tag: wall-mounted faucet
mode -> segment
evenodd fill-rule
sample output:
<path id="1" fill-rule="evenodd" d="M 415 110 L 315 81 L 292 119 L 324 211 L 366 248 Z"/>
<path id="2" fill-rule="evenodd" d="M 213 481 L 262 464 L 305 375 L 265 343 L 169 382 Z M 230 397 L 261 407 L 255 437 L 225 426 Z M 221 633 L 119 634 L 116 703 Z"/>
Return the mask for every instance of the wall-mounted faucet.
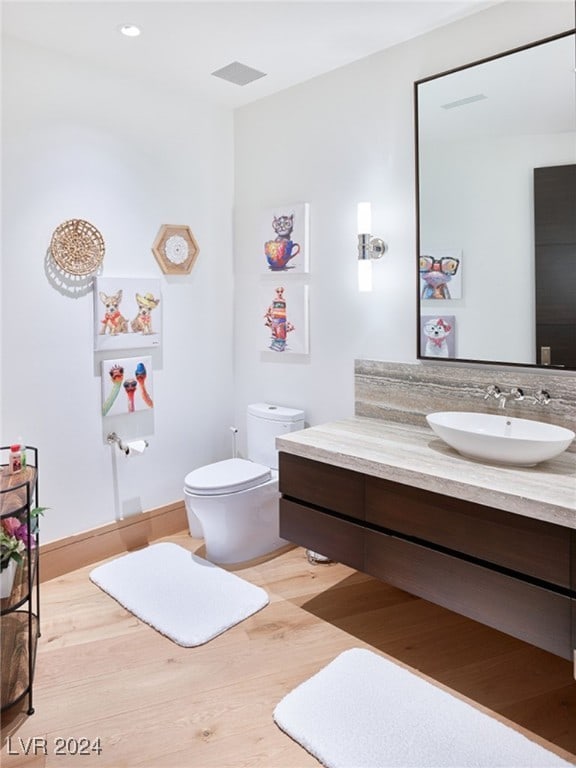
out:
<path id="1" fill-rule="evenodd" d="M 551 397 L 547 390 L 542 389 L 537 392 L 535 396 L 531 397 L 531 400 L 536 403 L 542 405 L 546 405 L 550 403 Z"/>
<path id="2" fill-rule="evenodd" d="M 505 408 L 508 399 L 511 398 L 516 402 L 527 401 L 535 404 L 546 405 L 550 402 L 551 398 L 549 394 L 546 390 L 541 389 L 534 395 L 525 395 L 523 390 L 519 387 L 513 387 L 508 391 L 503 391 L 496 385 L 489 385 L 485 392 L 484 399 L 486 400 L 492 397 L 498 401 L 501 409 Z"/>
<path id="3" fill-rule="evenodd" d="M 488 399 L 492 397 L 497 400 L 501 409 L 505 408 L 508 398 L 512 398 L 516 401 L 520 401 L 524 399 L 524 395 L 523 390 L 518 387 L 511 388 L 510 391 L 502 391 L 497 385 L 490 385 L 487 389 L 484 399 Z"/>

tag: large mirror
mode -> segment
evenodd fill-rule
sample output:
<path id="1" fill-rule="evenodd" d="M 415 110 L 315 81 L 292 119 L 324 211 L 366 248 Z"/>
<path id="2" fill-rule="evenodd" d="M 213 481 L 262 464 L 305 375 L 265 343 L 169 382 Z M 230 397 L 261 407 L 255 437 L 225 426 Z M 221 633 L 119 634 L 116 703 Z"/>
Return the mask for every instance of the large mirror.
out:
<path id="1" fill-rule="evenodd" d="M 415 82 L 418 233 L 418 358 L 544 367 L 548 366 L 576 371 L 576 111 L 575 30 L 521 48 Z"/>

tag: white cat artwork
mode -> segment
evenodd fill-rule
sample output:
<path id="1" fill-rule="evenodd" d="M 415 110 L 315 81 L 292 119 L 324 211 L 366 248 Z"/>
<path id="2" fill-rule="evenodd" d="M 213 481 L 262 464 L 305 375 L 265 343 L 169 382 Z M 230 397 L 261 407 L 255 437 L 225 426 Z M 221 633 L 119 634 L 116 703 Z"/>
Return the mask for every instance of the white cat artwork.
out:
<path id="1" fill-rule="evenodd" d="M 438 317 L 423 317 L 422 330 L 424 345 L 424 355 L 427 357 L 433 357 L 448 358 L 454 356 L 452 335 L 454 327 L 454 318 Z"/>

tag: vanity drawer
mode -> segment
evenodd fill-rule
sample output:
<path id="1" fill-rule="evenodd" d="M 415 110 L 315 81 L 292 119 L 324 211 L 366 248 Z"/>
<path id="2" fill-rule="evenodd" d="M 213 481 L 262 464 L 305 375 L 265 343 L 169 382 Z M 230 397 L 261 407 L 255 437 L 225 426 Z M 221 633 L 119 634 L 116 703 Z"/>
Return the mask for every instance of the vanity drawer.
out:
<path id="1" fill-rule="evenodd" d="M 574 656 L 574 662 L 576 666 L 576 598 L 572 598 L 571 601 L 572 628 L 572 645 Z M 575 678 L 576 676 L 576 668 L 575 670 Z"/>
<path id="2" fill-rule="evenodd" d="M 280 499 L 280 536 L 283 538 L 319 553 L 339 562 L 359 570 L 363 570 L 364 536 L 364 531 L 362 527 L 355 524 L 291 501 Z"/>
<path id="3" fill-rule="evenodd" d="M 366 478 L 366 520 L 380 527 L 420 539 L 538 579 L 554 585 L 570 588 L 570 560 L 571 538 L 576 538 L 570 529 L 462 500 L 375 478 Z"/>
<path id="4" fill-rule="evenodd" d="M 282 494 L 349 517 L 364 520 L 364 476 L 360 473 L 304 458 L 281 452 L 279 456 L 279 487 Z"/>
<path id="5" fill-rule="evenodd" d="M 571 598 L 489 569 L 383 533 L 367 530 L 365 542 L 365 572 L 399 588 L 490 626 L 565 658 L 572 659 Z"/>

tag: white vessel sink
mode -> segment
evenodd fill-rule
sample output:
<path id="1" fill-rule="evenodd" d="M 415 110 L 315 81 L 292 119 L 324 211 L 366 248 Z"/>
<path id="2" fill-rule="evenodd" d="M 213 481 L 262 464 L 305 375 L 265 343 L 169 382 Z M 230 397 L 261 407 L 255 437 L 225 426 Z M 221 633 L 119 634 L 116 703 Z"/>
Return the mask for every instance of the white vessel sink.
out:
<path id="1" fill-rule="evenodd" d="M 450 446 L 465 456 L 494 463 L 518 466 L 532 466 L 558 455 L 568 448 L 575 436 L 571 430 L 558 426 L 530 420 L 499 415 L 469 412 L 436 412 L 425 417 L 433 431 Z"/>

